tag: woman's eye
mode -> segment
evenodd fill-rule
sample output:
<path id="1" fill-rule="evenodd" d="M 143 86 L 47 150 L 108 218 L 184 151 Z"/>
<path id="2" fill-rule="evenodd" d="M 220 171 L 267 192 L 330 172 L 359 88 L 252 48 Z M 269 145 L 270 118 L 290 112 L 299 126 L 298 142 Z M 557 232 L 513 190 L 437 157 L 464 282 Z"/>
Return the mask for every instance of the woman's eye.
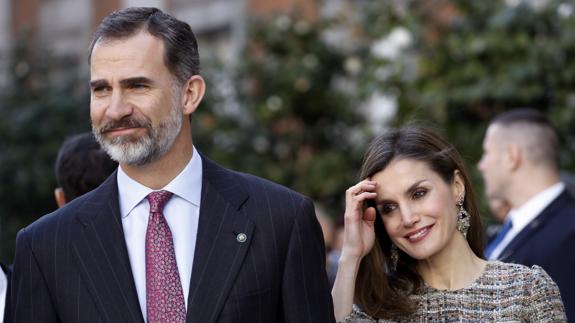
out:
<path id="1" fill-rule="evenodd" d="M 396 209 L 397 206 L 393 204 L 385 204 L 381 206 L 380 210 L 382 214 L 388 214 L 392 212 Z"/>
<path id="2" fill-rule="evenodd" d="M 414 192 L 412 196 L 414 199 L 418 199 L 424 196 L 427 192 L 427 190 L 423 189 L 419 189 L 415 191 Z"/>

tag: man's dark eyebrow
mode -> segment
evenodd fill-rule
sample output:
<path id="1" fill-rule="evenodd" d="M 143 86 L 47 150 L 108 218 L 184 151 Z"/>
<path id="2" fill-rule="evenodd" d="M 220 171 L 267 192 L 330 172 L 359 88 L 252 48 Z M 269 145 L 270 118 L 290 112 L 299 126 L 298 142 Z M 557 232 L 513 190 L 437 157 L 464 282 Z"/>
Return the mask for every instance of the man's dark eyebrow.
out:
<path id="1" fill-rule="evenodd" d="M 154 83 L 155 82 L 151 79 L 146 77 L 134 77 L 130 78 L 124 79 L 120 81 L 120 85 L 123 87 L 129 87 L 136 84 L 145 84 L 150 85 Z"/>
<path id="2" fill-rule="evenodd" d="M 107 81 L 103 79 L 99 79 L 91 81 L 90 82 L 90 88 L 94 89 L 95 88 L 99 87 L 108 86 L 109 85 Z"/>
<path id="3" fill-rule="evenodd" d="M 121 86 L 124 87 L 129 87 L 136 84 L 145 84 L 150 85 L 154 83 L 155 82 L 151 79 L 146 77 L 135 77 L 131 78 L 128 78 L 120 81 Z M 90 82 L 90 88 L 94 89 L 95 88 L 100 87 L 109 86 L 109 84 L 107 80 L 103 79 L 99 79 L 91 81 Z"/>

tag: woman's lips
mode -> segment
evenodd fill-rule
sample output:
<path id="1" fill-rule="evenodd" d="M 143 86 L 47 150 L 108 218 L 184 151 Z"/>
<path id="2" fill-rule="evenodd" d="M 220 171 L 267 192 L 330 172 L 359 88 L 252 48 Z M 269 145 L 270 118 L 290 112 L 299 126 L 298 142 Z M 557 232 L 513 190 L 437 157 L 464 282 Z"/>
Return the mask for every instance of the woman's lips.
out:
<path id="1" fill-rule="evenodd" d="M 433 228 L 433 223 L 432 225 L 426 226 L 417 230 L 411 232 L 404 236 L 408 241 L 413 243 L 418 242 L 422 240 L 430 233 L 432 226 Z"/>

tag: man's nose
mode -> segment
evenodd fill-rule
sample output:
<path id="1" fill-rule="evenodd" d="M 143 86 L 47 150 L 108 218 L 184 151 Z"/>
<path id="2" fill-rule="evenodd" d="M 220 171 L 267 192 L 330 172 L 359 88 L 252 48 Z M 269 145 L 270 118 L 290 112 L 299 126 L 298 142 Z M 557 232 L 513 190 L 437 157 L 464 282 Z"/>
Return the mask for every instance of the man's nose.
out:
<path id="1" fill-rule="evenodd" d="M 134 108 L 126 101 L 124 96 L 121 90 L 114 90 L 111 95 L 109 105 L 106 110 L 106 116 L 113 120 L 119 120 L 132 113 Z"/>

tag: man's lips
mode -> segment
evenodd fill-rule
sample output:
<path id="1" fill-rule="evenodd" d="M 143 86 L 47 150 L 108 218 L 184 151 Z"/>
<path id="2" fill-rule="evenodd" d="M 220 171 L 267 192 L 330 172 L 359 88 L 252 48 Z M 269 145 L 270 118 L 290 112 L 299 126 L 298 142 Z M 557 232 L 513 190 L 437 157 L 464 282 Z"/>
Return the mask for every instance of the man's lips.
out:
<path id="1" fill-rule="evenodd" d="M 416 230 L 410 232 L 403 237 L 408 240 L 410 242 L 417 242 L 422 240 L 430 233 L 431 229 L 434 225 L 435 224 L 432 224 Z"/>
<path id="2" fill-rule="evenodd" d="M 106 134 L 123 135 L 124 135 L 133 133 L 139 129 L 141 128 L 139 127 L 119 127 L 115 128 L 109 129 L 103 132 Z"/>

